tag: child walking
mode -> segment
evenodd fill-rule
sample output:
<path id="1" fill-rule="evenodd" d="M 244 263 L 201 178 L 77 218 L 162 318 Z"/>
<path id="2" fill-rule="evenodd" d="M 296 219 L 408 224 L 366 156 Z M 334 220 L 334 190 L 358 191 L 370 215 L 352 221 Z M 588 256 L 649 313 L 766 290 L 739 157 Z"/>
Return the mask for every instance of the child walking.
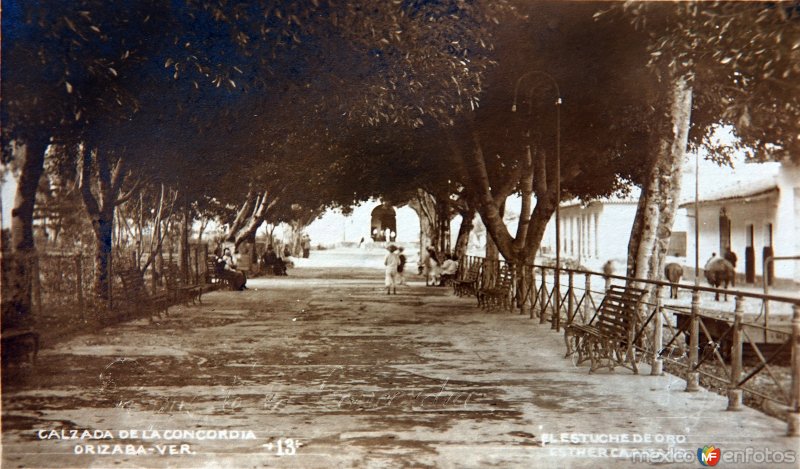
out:
<path id="1" fill-rule="evenodd" d="M 397 276 L 399 285 L 406 285 L 404 273 L 404 267 L 406 263 L 406 257 L 403 252 L 404 252 L 404 248 L 402 246 L 398 248 L 398 255 L 399 263 L 397 271 L 399 272 Z"/>

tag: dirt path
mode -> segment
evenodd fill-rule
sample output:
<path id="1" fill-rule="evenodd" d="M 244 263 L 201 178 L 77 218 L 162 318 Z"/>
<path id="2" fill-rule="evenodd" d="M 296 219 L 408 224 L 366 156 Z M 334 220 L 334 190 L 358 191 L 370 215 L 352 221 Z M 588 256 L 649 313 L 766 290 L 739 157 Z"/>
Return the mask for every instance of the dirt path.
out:
<path id="1" fill-rule="evenodd" d="M 153 325 L 144 319 L 82 336 L 41 352 L 36 370 L 6 376 L 3 392 L 3 467 L 555 467 L 642 466 L 631 459 L 635 449 L 669 457 L 679 450 L 693 457 L 698 447 L 713 444 L 727 450 L 749 447 L 777 451 L 796 449 L 797 441 L 783 437 L 786 424 L 753 411 L 725 412 L 725 401 L 714 393 L 683 393 L 684 383 L 673 377 L 634 376 L 626 370 L 591 375 L 562 357 L 564 348 L 561 336 L 518 315 L 480 312 L 473 300 L 456 298 L 445 288 L 427 288 L 417 282 L 390 297 L 384 294 L 378 269 L 296 268 L 290 277 L 251 280 L 246 292 L 216 292 L 205 296 L 202 306 L 172 308 L 170 316 Z M 70 430 L 86 431 L 106 439 L 67 439 Z M 676 467 L 697 466 L 697 461 L 674 460 Z M 89 451 L 122 454 L 85 454 Z"/>

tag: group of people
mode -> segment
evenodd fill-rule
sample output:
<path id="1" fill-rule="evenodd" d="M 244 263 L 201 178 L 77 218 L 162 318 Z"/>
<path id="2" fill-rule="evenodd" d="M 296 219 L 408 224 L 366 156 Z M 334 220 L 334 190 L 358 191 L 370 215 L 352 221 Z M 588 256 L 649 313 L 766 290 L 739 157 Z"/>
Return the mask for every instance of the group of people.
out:
<path id="1" fill-rule="evenodd" d="M 232 253 L 230 248 L 227 247 L 218 252 L 213 257 L 216 269 L 216 275 L 230 284 L 232 290 L 246 290 L 247 276 L 245 272 L 238 269 L 238 265 Z M 266 250 L 261 259 L 265 270 L 275 275 L 283 276 L 287 275 L 287 264 L 277 253 L 272 245 L 268 245 Z"/>
<path id="2" fill-rule="evenodd" d="M 218 277 L 229 282 L 232 290 L 237 290 L 239 291 L 247 289 L 246 285 L 247 279 L 246 275 L 243 271 L 237 270 L 237 264 L 231 252 L 230 248 L 224 248 L 220 256 L 216 257 L 216 273 Z"/>
<path id="3" fill-rule="evenodd" d="M 419 265 L 420 273 L 426 277 L 426 285 L 444 286 L 448 280 L 454 279 L 458 269 L 458 262 L 456 257 L 448 254 L 440 266 L 434 247 L 427 247 Z M 386 267 L 385 276 L 385 285 L 387 289 L 387 294 L 396 294 L 396 285 L 406 285 L 404 273 L 407 257 L 403 254 L 404 248 L 396 246 L 392 244 L 387 247 L 388 252 L 383 263 Z"/>
<path id="4" fill-rule="evenodd" d="M 437 286 L 445 286 L 447 282 L 455 277 L 458 269 L 458 262 L 455 256 L 447 254 L 444 261 L 440 265 L 435 249 L 429 246 L 420 262 L 420 273 L 426 277 L 426 285 Z"/>
<path id="5" fill-rule="evenodd" d="M 262 263 L 263 267 L 267 273 L 271 273 L 280 276 L 287 276 L 287 264 L 282 258 L 278 256 L 272 245 L 268 245 L 266 250 L 262 256 Z"/>
<path id="6" fill-rule="evenodd" d="M 386 267 L 385 274 L 385 285 L 387 289 L 387 294 L 396 294 L 396 287 L 398 284 L 406 286 L 404 274 L 404 270 L 407 258 L 404 254 L 404 248 L 393 245 L 389 245 L 387 248 L 388 252 L 383 263 Z"/>

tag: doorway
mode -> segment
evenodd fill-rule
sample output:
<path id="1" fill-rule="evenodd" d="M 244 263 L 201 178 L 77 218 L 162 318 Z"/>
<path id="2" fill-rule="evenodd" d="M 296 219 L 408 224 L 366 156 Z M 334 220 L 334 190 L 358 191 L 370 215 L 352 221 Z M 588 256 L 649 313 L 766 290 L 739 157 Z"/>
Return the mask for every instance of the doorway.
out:
<path id="1" fill-rule="evenodd" d="M 746 227 L 746 237 L 745 260 L 745 267 L 746 283 L 755 284 L 755 260 L 754 237 L 754 224 L 748 224 Z"/>

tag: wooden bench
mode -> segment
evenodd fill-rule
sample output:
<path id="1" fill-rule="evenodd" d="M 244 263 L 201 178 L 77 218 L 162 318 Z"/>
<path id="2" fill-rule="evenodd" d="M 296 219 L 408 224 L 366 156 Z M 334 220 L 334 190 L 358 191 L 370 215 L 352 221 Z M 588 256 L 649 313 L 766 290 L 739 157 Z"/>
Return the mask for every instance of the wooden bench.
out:
<path id="1" fill-rule="evenodd" d="M 2 365 L 4 369 L 10 364 L 23 360 L 28 362 L 32 365 L 35 364 L 39 349 L 39 333 L 32 329 L 28 328 L 9 328 L 2 331 Z"/>
<path id="2" fill-rule="evenodd" d="M 616 365 L 627 367 L 638 373 L 634 350 L 634 335 L 638 317 L 638 308 L 647 290 L 614 285 L 610 287 L 594 315 L 588 324 L 567 324 L 564 337 L 567 347 L 565 358 L 577 352 L 578 356 L 577 364 L 591 359 L 590 373 L 605 366 L 612 371 Z"/>
<path id="3" fill-rule="evenodd" d="M 202 303 L 202 286 L 198 285 L 186 285 L 181 280 L 180 270 L 176 264 L 171 263 L 166 266 L 164 273 L 164 277 L 168 295 L 170 299 L 177 303 L 188 303 L 190 300 L 193 305 L 196 299 Z"/>
<path id="4" fill-rule="evenodd" d="M 478 305 L 489 309 L 496 305 L 501 306 L 510 307 L 511 290 L 513 278 L 512 272 L 508 264 L 504 264 L 499 271 L 492 287 L 482 288 L 477 292 Z"/>
<path id="5" fill-rule="evenodd" d="M 125 270 L 119 271 L 118 274 L 122 281 L 125 292 L 124 297 L 130 308 L 135 311 L 137 317 L 146 314 L 152 319 L 152 315 L 156 314 L 160 319 L 162 310 L 166 316 L 168 314 L 169 298 L 167 293 L 160 293 L 153 295 L 149 295 L 145 286 L 142 273 L 136 268 L 132 268 Z"/>
<path id="6" fill-rule="evenodd" d="M 477 283 L 479 278 L 481 266 L 480 262 L 473 262 L 470 266 L 461 279 L 454 279 L 452 282 L 455 294 L 462 296 L 470 294 L 475 295 L 477 294 Z"/>

